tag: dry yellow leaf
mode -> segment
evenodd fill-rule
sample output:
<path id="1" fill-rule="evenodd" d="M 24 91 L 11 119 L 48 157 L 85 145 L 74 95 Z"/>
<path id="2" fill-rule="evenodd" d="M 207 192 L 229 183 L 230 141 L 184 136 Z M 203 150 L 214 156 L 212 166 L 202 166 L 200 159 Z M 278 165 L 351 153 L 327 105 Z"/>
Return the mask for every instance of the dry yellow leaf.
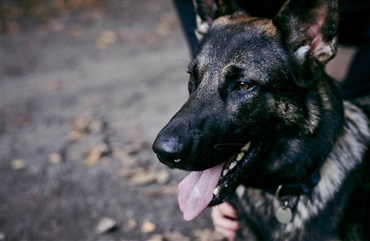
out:
<path id="1" fill-rule="evenodd" d="M 166 170 L 162 170 L 157 173 L 157 177 L 156 179 L 157 183 L 162 184 L 164 184 L 168 182 L 170 178 L 170 176 L 169 172 L 166 171 Z"/>
<path id="2" fill-rule="evenodd" d="M 132 229 L 136 228 L 137 227 L 137 223 L 135 219 L 131 218 L 130 218 L 126 224 L 126 228 L 131 230 Z"/>
<path id="3" fill-rule="evenodd" d="M 177 195 L 178 193 L 178 189 L 177 185 L 164 185 L 160 187 L 155 189 L 151 189 L 146 192 L 147 193 L 152 196 L 156 197 L 166 195 Z"/>
<path id="4" fill-rule="evenodd" d="M 145 169 L 141 167 L 138 168 L 130 169 L 125 168 L 121 168 L 118 172 L 119 176 L 130 178 L 138 173 L 146 172 L 145 171 Z"/>
<path id="5" fill-rule="evenodd" d="M 101 157 L 109 152 L 109 146 L 104 143 L 100 143 L 97 145 L 88 152 L 85 161 L 86 164 L 90 166 L 91 165 L 97 164 Z"/>
<path id="6" fill-rule="evenodd" d="M 203 230 L 195 230 L 194 235 L 195 233 L 195 240 L 198 241 L 206 241 L 210 240 L 215 241 L 220 241 L 224 240 L 224 237 L 220 234 L 209 228 L 207 228 Z"/>
<path id="7" fill-rule="evenodd" d="M 154 231 L 156 227 L 155 224 L 150 221 L 151 220 L 146 219 L 146 221 L 145 219 L 142 225 L 141 231 L 145 233 L 149 233 Z"/>
<path id="8" fill-rule="evenodd" d="M 62 159 L 60 154 L 56 152 L 49 154 L 48 159 L 50 163 L 54 164 L 58 164 Z"/>
<path id="9" fill-rule="evenodd" d="M 111 230 L 117 226 L 117 222 L 111 218 L 103 217 L 99 222 L 97 226 L 96 231 L 101 234 L 104 233 L 105 233 Z"/>
<path id="10" fill-rule="evenodd" d="M 168 241 L 165 237 L 164 235 L 160 234 L 155 234 L 151 236 L 147 241 Z"/>
<path id="11" fill-rule="evenodd" d="M 77 141 L 80 140 L 84 137 L 84 133 L 80 132 L 82 131 L 73 130 L 69 133 L 68 138 L 69 139 L 73 141 Z"/>
<path id="12" fill-rule="evenodd" d="M 11 166 L 13 170 L 18 170 L 23 169 L 26 165 L 25 161 L 21 159 L 16 159 L 11 162 Z"/>
<path id="13" fill-rule="evenodd" d="M 164 234 L 165 240 L 170 241 L 189 241 L 192 240 L 188 237 L 184 236 L 181 232 L 177 231 L 172 231 L 167 230 Z M 209 239 L 210 240 L 214 241 L 215 240 Z"/>
<path id="14" fill-rule="evenodd" d="M 147 185 L 156 182 L 157 178 L 157 176 L 155 172 L 147 170 L 146 170 L 137 173 L 131 177 L 130 182 L 133 185 Z"/>
<path id="15" fill-rule="evenodd" d="M 86 117 L 79 117 L 75 119 L 72 124 L 72 128 L 75 130 L 82 131 L 86 131 L 88 129 L 90 121 L 90 119 Z"/>
<path id="16" fill-rule="evenodd" d="M 100 49 L 104 49 L 115 43 L 117 41 L 117 37 L 115 33 L 116 32 L 114 32 L 110 30 L 105 30 L 99 38 L 96 43 L 96 47 Z"/>
<path id="17" fill-rule="evenodd" d="M 125 165 L 130 166 L 135 166 L 133 165 L 137 164 L 138 157 L 137 156 L 133 156 L 129 154 L 125 151 L 114 147 L 113 152 L 114 157 L 115 157 L 121 160 Z"/>

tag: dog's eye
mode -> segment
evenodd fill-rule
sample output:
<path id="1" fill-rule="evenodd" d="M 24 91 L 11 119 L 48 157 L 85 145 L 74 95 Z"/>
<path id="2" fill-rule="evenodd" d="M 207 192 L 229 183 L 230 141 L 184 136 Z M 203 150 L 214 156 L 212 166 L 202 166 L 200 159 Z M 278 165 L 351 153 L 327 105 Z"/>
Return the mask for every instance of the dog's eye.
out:
<path id="1" fill-rule="evenodd" d="M 238 83 L 238 89 L 241 90 L 246 90 L 250 88 L 250 85 L 247 83 L 242 81 Z"/>
<path id="2" fill-rule="evenodd" d="M 190 74 L 189 79 L 189 81 L 193 81 L 194 83 L 195 79 L 195 78 L 193 74 Z"/>
<path id="3" fill-rule="evenodd" d="M 196 82 L 195 78 L 193 74 L 190 74 L 189 80 L 188 83 L 188 90 L 190 94 L 194 92 L 196 88 Z"/>

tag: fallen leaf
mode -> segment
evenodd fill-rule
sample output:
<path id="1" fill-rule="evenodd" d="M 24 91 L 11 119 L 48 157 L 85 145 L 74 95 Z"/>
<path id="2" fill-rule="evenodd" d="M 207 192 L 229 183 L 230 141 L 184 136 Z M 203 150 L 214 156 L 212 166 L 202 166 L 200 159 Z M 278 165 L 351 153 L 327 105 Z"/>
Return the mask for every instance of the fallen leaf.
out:
<path id="1" fill-rule="evenodd" d="M 55 152 L 50 154 L 49 153 L 48 159 L 50 163 L 54 164 L 58 164 L 62 159 L 61 155 L 59 153 Z"/>
<path id="2" fill-rule="evenodd" d="M 164 184 L 168 182 L 170 178 L 170 176 L 169 172 L 165 171 L 166 170 L 162 170 L 158 172 L 156 176 L 156 180 L 158 184 Z"/>
<path id="3" fill-rule="evenodd" d="M 24 160 L 20 159 L 16 159 L 11 162 L 11 166 L 13 170 L 19 170 L 24 168 L 25 166 L 26 168 L 26 164 Z"/>
<path id="4" fill-rule="evenodd" d="M 137 227 L 137 223 L 135 219 L 131 218 L 130 218 L 126 224 L 125 227 L 130 230 L 131 230 Z"/>
<path id="5" fill-rule="evenodd" d="M 105 49 L 116 42 L 117 41 L 117 37 L 115 33 L 116 32 L 114 32 L 110 30 L 104 30 L 102 34 L 98 39 L 96 43 L 96 47 L 100 49 Z"/>
<path id="6" fill-rule="evenodd" d="M 134 185 L 147 185 L 153 183 L 157 181 L 157 175 L 155 172 L 148 170 L 144 169 L 143 171 L 138 172 L 131 176 L 130 181 L 131 184 Z"/>
<path id="7" fill-rule="evenodd" d="M 113 151 L 113 155 L 120 160 L 126 165 L 130 167 L 133 167 L 137 162 L 138 164 L 138 158 L 139 157 L 130 155 L 125 151 L 123 150 L 118 148 L 114 148 Z"/>
<path id="8" fill-rule="evenodd" d="M 98 119 L 93 119 L 88 117 L 82 116 L 84 117 L 79 117 L 72 120 L 71 126 L 72 130 L 78 131 L 84 133 L 90 132 L 90 131 L 94 132 L 98 132 L 102 130 L 104 126 L 104 122 L 103 121 Z"/>
<path id="9" fill-rule="evenodd" d="M 146 240 L 149 241 L 168 241 L 165 237 L 164 235 L 160 234 L 156 234 L 152 235 L 149 239 Z"/>
<path id="10" fill-rule="evenodd" d="M 135 143 L 133 143 L 124 147 L 123 148 L 124 151 L 130 155 L 134 155 L 141 151 L 145 148 L 146 148 L 151 145 L 146 141 L 142 140 L 136 140 Z"/>
<path id="11" fill-rule="evenodd" d="M 127 169 L 123 168 L 119 170 L 119 174 L 120 176 L 129 178 L 135 175 L 136 173 L 145 172 L 145 169 L 143 168 Z"/>
<path id="12" fill-rule="evenodd" d="M 146 219 L 146 221 L 145 219 L 142 225 L 141 231 L 145 233 L 149 233 L 154 231 L 156 227 L 155 224 L 150 221 L 151 220 Z"/>
<path id="13" fill-rule="evenodd" d="M 217 241 L 223 241 L 224 239 L 224 237 L 220 234 L 209 228 L 207 228 L 203 230 L 196 230 L 194 231 L 195 241 L 210 241 L 208 240 Z"/>
<path id="14" fill-rule="evenodd" d="M 100 234 L 108 232 L 117 227 L 117 222 L 113 219 L 105 217 L 103 217 L 99 222 L 96 229 L 96 232 Z"/>
<path id="15" fill-rule="evenodd" d="M 156 29 L 156 33 L 162 37 L 166 37 L 170 35 L 170 34 L 173 30 L 177 20 L 175 15 L 169 14 L 163 14 L 161 17 L 160 21 Z"/>
<path id="16" fill-rule="evenodd" d="M 89 130 L 91 130 L 91 131 L 96 133 L 102 130 L 102 129 L 104 125 L 103 121 L 99 120 L 91 120 L 88 126 Z"/>
<path id="17" fill-rule="evenodd" d="M 147 185 L 153 183 L 163 184 L 167 183 L 170 179 L 170 175 L 167 171 L 163 170 L 158 170 L 154 168 L 146 168 L 140 167 L 138 168 L 130 169 L 126 169 L 124 168 L 120 169 L 118 175 L 123 176 L 121 177 L 129 178 L 132 185 Z"/>
<path id="18" fill-rule="evenodd" d="M 86 117 L 79 117 L 75 119 L 74 119 L 72 123 L 72 129 L 75 130 L 83 132 L 87 131 L 88 127 L 89 127 L 90 119 Z"/>
<path id="19" fill-rule="evenodd" d="M 155 189 L 151 189 L 146 191 L 148 195 L 155 197 L 157 197 L 165 195 L 177 195 L 178 193 L 178 189 L 177 185 L 173 185 L 169 186 L 170 185 L 165 185 Z"/>
<path id="20" fill-rule="evenodd" d="M 189 241 L 192 240 L 188 237 L 184 236 L 181 232 L 177 231 L 165 231 L 164 235 L 165 239 L 165 240 L 170 241 Z M 213 239 L 208 239 L 211 240 Z"/>
<path id="21" fill-rule="evenodd" d="M 83 132 L 77 130 L 73 130 L 69 133 L 68 138 L 69 140 L 76 141 L 83 139 L 85 135 Z"/>
<path id="22" fill-rule="evenodd" d="M 89 151 L 87 152 L 87 156 L 85 159 L 85 164 L 89 165 L 90 166 L 95 164 L 105 155 L 109 154 L 110 150 L 109 146 L 105 143 L 100 143 L 94 147 Z"/>

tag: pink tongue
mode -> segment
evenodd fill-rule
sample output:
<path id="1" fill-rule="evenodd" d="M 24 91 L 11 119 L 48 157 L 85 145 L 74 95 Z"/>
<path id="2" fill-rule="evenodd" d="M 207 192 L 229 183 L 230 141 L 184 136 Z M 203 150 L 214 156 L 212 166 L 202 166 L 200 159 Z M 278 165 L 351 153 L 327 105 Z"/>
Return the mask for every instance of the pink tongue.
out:
<path id="1" fill-rule="evenodd" d="M 211 201 L 213 197 L 213 192 L 218 182 L 221 175 L 222 169 L 222 164 L 217 166 L 203 171 L 194 172 L 190 173 L 178 186 L 179 190 L 178 202 L 180 207 L 180 209 L 183 213 L 183 218 L 188 221 L 192 220 L 196 217 L 205 209 Z"/>

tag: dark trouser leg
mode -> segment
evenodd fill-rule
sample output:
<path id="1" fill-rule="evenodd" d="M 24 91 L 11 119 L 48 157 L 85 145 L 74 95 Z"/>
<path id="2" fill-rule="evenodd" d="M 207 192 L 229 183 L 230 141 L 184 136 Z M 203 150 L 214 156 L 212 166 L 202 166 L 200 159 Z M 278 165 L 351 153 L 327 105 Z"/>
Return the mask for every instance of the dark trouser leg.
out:
<path id="1" fill-rule="evenodd" d="M 196 24 L 196 16 L 193 3 L 192 0 L 174 0 L 175 6 L 178 13 L 187 42 L 191 52 L 192 57 L 194 57 L 196 53 L 198 45 L 198 41 L 195 34 Z"/>
<path id="2" fill-rule="evenodd" d="M 355 56 L 352 62 L 348 73 L 345 81 L 342 86 L 343 94 L 345 98 L 355 98 L 364 95 L 370 95 L 370 45 L 366 46 L 359 47 L 358 51 Z"/>

